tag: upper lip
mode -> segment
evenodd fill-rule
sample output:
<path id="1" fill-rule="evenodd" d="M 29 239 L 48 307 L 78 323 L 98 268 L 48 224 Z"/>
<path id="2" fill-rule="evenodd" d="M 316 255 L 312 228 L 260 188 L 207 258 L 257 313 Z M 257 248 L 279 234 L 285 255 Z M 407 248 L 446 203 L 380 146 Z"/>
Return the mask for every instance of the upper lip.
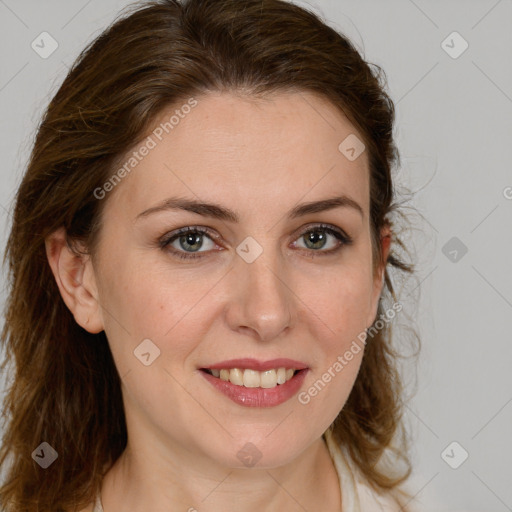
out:
<path id="1" fill-rule="evenodd" d="M 252 358 L 241 358 L 239 359 L 235 359 L 223 361 L 201 368 L 210 369 L 229 369 L 238 368 L 249 369 L 257 371 L 263 371 L 280 368 L 281 367 L 299 370 L 309 368 L 305 363 L 287 358 L 281 358 L 264 361 L 260 361 Z"/>

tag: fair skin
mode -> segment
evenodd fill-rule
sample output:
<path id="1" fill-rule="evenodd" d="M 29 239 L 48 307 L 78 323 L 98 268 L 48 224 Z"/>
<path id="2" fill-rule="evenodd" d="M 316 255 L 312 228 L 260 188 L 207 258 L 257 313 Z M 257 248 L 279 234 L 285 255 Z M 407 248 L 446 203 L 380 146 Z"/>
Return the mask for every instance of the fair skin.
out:
<path id="1" fill-rule="evenodd" d="M 47 239 L 47 255 L 63 298 L 79 324 L 93 334 L 105 330 L 121 380 L 128 434 L 128 447 L 103 480 L 101 499 L 105 512 L 182 511 L 232 512 L 341 511 L 341 498 L 338 477 L 322 437 L 347 400 L 360 367 L 362 350 L 307 404 L 299 403 L 296 395 L 277 407 L 249 407 L 236 404 L 207 382 L 199 369 L 227 359 L 250 357 L 263 360 L 285 357 L 305 362 L 309 369 L 300 392 L 309 389 L 375 319 L 383 281 L 383 268 L 373 275 L 369 215 L 369 175 L 367 153 L 350 162 L 338 149 L 340 142 L 357 131 L 332 105 L 316 95 L 304 92 L 276 94 L 264 101 L 244 98 L 227 93 L 197 96 L 198 104 L 107 196 L 96 258 L 75 255 L 66 246 L 61 229 Z M 239 223 L 182 210 L 163 210 L 136 218 L 142 212 L 173 196 L 229 207 L 239 216 Z M 348 205 L 289 219 L 288 212 L 298 204 L 324 200 L 343 194 L 359 204 L 363 213 Z M 214 236 L 202 235 L 202 247 L 181 245 L 179 237 L 165 249 L 157 241 L 164 235 L 186 226 L 207 227 Z M 160 348 L 160 356 L 146 367 L 133 352 L 147 338 Z M 249 264 L 235 250 L 250 235 L 264 251 Z M 250 441 L 262 455 L 257 464 L 248 469 L 236 455 Z M 319 222 L 343 231 L 354 241 L 344 246 L 331 234 L 313 226 Z M 382 231 L 384 259 L 389 251 L 389 231 Z M 303 235 L 311 232 L 324 235 L 324 245 Z M 180 259 L 173 251 L 202 256 L 197 259 Z M 172 115 L 176 106 L 163 113 L 155 126 Z"/>

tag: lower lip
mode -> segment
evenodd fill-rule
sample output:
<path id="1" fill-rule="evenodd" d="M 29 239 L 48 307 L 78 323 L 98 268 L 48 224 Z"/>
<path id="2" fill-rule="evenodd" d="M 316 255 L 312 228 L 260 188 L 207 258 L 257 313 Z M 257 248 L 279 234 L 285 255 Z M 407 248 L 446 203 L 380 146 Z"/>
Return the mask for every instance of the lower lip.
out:
<path id="1" fill-rule="evenodd" d="M 303 369 L 296 374 L 282 385 L 277 385 L 273 388 L 248 388 L 244 386 L 235 385 L 228 381 L 224 381 L 219 378 L 214 377 L 205 371 L 199 370 L 206 380 L 212 384 L 215 388 L 239 405 L 250 407 L 271 407 L 279 405 L 285 402 L 294 396 L 300 389 L 304 381 L 308 369 Z"/>

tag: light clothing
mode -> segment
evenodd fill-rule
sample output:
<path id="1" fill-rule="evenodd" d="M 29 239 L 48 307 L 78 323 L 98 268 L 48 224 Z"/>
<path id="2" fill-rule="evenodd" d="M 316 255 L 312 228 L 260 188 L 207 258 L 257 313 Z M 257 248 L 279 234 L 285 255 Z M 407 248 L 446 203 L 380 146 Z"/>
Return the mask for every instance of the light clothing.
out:
<path id="1" fill-rule="evenodd" d="M 342 500 L 342 512 L 415 512 L 405 508 L 401 508 L 397 501 L 390 494 L 382 495 L 378 494 L 368 486 L 360 475 L 360 473 L 351 462 L 344 449 L 343 449 L 334 442 L 329 429 L 324 435 L 325 440 L 339 478 Z M 99 495 L 98 493 L 93 512 L 104 512 Z"/>
<path id="2" fill-rule="evenodd" d="M 345 448 L 340 446 L 335 442 L 329 429 L 324 433 L 324 437 L 339 478 L 342 500 L 342 512 L 418 512 L 415 510 L 405 506 L 405 503 L 398 502 L 394 497 L 392 493 L 383 494 L 379 494 L 368 485 L 367 481 L 356 466 L 351 460 Z M 404 500 L 406 495 L 400 499 Z"/>

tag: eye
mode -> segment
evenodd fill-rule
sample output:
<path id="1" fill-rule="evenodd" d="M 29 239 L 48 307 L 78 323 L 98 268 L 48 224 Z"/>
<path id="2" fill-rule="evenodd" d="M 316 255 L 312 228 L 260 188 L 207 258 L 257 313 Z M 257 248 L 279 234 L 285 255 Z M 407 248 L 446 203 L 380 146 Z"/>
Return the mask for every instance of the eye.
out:
<path id="1" fill-rule="evenodd" d="M 304 241 L 304 247 L 300 247 L 312 251 L 311 256 L 314 256 L 316 251 L 323 255 L 328 255 L 337 252 L 345 245 L 350 245 L 353 241 L 349 236 L 342 231 L 329 225 L 319 224 L 320 225 L 310 226 L 308 230 L 303 232 L 298 239 L 298 241 Z M 329 245 L 329 238 L 331 238 L 329 250 L 320 250 Z"/>
<path id="2" fill-rule="evenodd" d="M 190 259 L 201 258 L 203 254 L 215 249 L 215 245 L 213 238 L 219 237 L 206 228 L 195 226 L 187 226 L 162 237 L 159 241 L 160 248 L 167 250 L 177 257 L 184 259 Z M 339 229 L 329 225 L 319 224 L 320 225 L 311 226 L 299 236 L 298 241 L 304 241 L 304 246 L 298 246 L 308 252 L 310 257 L 318 255 L 328 255 L 339 252 L 343 246 L 352 244 L 353 240 L 345 233 Z M 292 245 L 297 247 L 297 240 Z M 321 250 L 329 246 L 328 250 Z"/>
<path id="3" fill-rule="evenodd" d="M 204 228 L 189 226 L 178 230 L 165 236 L 160 240 L 159 244 L 162 249 L 168 249 L 177 256 L 184 259 L 192 259 L 201 257 L 201 255 L 196 253 L 208 252 L 213 247 L 208 247 L 208 243 L 204 244 L 205 236 L 208 241 L 215 245 L 212 239 L 209 235 L 209 230 Z M 206 246 L 206 250 L 201 251 L 199 250 Z"/>

